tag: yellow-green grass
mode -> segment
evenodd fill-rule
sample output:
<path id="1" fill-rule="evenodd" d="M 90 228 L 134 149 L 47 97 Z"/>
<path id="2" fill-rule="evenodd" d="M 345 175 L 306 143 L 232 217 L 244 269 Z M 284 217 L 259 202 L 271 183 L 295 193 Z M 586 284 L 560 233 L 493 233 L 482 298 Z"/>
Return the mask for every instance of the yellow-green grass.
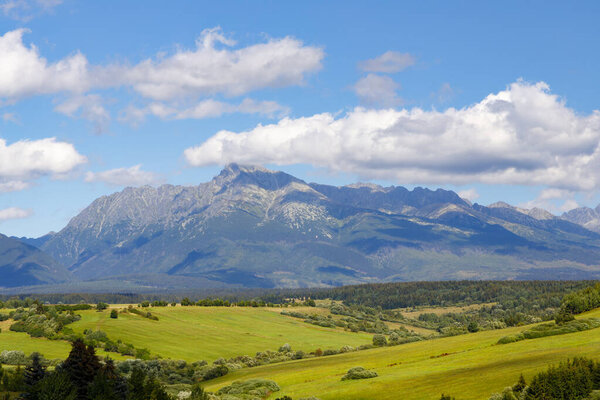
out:
<path id="1" fill-rule="evenodd" d="M 355 346 L 371 343 L 372 334 L 346 332 L 341 329 L 325 328 L 305 323 L 299 320 L 282 316 L 278 311 L 258 308 L 236 307 L 193 307 L 162 307 L 143 309 L 149 311 L 160 319 L 155 321 L 130 313 L 119 313 L 118 319 L 110 319 L 109 312 L 85 311 L 77 312 L 82 316 L 81 320 L 68 326 L 80 333 L 85 329 L 102 330 L 114 341 L 119 339 L 138 348 L 147 348 L 154 354 L 165 358 L 182 359 L 188 361 L 202 360 L 213 361 L 222 357 L 227 358 L 240 355 L 254 355 L 257 351 L 276 350 L 285 343 L 289 343 L 293 349 L 308 352 L 318 349 L 338 349 L 345 345 Z"/>
<path id="2" fill-rule="evenodd" d="M 66 341 L 60 340 L 51 340 L 44 338 L 32 338 L 27 333 L 8 331 L 9 321 L 4 321 L 2 331 L 0 334 L 0 352 L 6 350 L 17 350 L 22 351 L 28 355 L 34 352 L 38 352 L 48 359 L 54 359 L 56 358 L 65 359 L 68 355 L 72 346 Z M 122 356 L 114 353 L 107 353 L 101 350 L 97 350 L 97 354 L 103 357 L 109 356 L 114 359 L 126 359 Z"/>
<path id="3" fill-rule="evenodd" d="M 438 399 L 443 392 L 464 400 L 477 399 L 487 399 L 489 395 L 515 383 L 521 372 L 527 378 L 551 364 L 576 356 L 600 357 L 600 329 L 529 340 L 503 345 L 496 344 L 500 337 L 522 331 L 524 326 L 494 331 L 490 331 L 350 353 L 333 356 L 294 361 L 235 371 L 207 384 L 206 388 L 212 392 L 234 381 L 255 378 L 273 379 L 283 389 L 271 398 L 288 395 L 294 398 L 315 396 L 323 400 L 332 399 L 403 399 L 407 400 Z M 379 374 L 377 378 L 353 381 L 340 381 L 347 369 L 359 366 L 374 370 Z M 581 317 L 600 317 L 600 311 L 595 311 Z"/>
<path id="4" fill-rule="evenodd" d="M 317 315 L 325 317 L 330 316 L 335 320 L 340 320 L 347 317 L 343 315 L 332 314 L 329 308 L 324 307 L 328 304 L 332 304 L 329 302 L 320 304 L 324 306 L 319 306 L 315 307 L 301 306 L 297 307 L 279 308 L 278 307 L 266 308 L 268 310 L 280 313 L 282 311 L 303 313 L 309 315 Z M 383 321 L 391 329 L 405 328 L 410 331 L 425 335 L 435 335 L 437 334 L 436 330 L 413 326 L 407 323 Z M 298 320 L 296 317 L 287 316 L 287 318 L 292 318 Z"/>
<path id="5" fill-rule="evenodd" d="M 438 315 L 449 313 L 460 313 L 469 311 L 478 310 L 485 306 L 490 307 L 497 303 L 486 303 L 474 304 L 466 306 L 432 307 L 424 307 L 400 308 L 395 310 L 401 312 L 403 316 L 413 319 L 417 319 L 421 314 L 432 313 Z"/>

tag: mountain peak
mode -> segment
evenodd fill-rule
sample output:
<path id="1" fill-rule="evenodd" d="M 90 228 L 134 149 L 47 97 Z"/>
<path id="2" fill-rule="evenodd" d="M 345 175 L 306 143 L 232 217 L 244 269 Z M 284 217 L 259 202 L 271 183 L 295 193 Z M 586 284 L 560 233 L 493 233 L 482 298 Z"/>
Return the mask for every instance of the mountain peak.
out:
<path id="1" fill-rule="evenodd" d="M 230 163 L 224 168 L 218 176 L 213 179 L 213 182 L 220 186 L 241 185 L 255 185 L 267 190 L 276 190 L 286 186 L 292 182 L 305 183 L 305 182 L 293 176 L 283 172 L 270 170 L 258 165 L 242 165 L 235 163 Z"/>
<path id="2" fill-rule="evenodd" d="M 498 201 L 487 206 L 490 208 L 504 208 L 515 209 L 517 208 L 507 203 L 502 201 Z"/>

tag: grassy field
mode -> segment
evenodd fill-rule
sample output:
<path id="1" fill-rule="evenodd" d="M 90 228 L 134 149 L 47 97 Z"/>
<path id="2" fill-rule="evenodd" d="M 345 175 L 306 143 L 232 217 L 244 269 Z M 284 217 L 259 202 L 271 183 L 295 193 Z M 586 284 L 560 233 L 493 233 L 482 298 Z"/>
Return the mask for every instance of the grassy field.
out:
<path id="1" fill-rule="evenodd" d="M 159 321 L 150 320 L 134 314 L 120 314 L 118 319 L 109 319 L 109 312 L 83 311 L 78 313 L 83 316 L 81 320 L 69 326 L 77 332 L 81 332 L 85 329 L 102 330 L 113 340 L 120 339 L 139 348 L 149 348 L 152 353 L 167 358 L 182 359 L 188 361 L 204 360 L 213 361 L 221 357 L 227 358 L 239 355 L 254 355 L 257 351 L 276 350 L 285 343 L 289 343 L 293 349 L 309 352 L 320 348 L 324 350 L 331 348 L 338 349 L 345 345 L 355 346 L 371 343 L 372 334 L 346 332 L 341 329 L 324 328 L 305 323 L 300 320 L 279 315 L 280 309 L 204 307 L 170 307 L 148 308 L 150 312 L 158 317 Z"/>
<path id="2" fill-rule="evenodd" d="M 538 371 L 569 357 L 584 356 L 600 358 L 600 329 L 529 340 L 502 345 L 495 344 L 501 337 L 520 332 L 530 327 L 517 327 L 490 331 L 330 356 L 293 361 L 234 371 L 224 377 L 207 382 L 206 389 L 214 391 L 234 381 L 255 378 L 272 379 L 283 389 L 270 399 L 287 395 L 295 399 L 308 396 L 315 396 L 323 400 L 334 399 L 438 399 L 443 391 L 461 400 L 487 399 L 492 394 L 515 382 L 522 371 L 527 379 Z M 339 348 L 344 345 L 355 346 L 371 342 L 371 335 L 315 326 L 294 318 L 282 316 L 279 309 L 200 307 L 168 307 L 148 309 L 160 319 L 156 322 L 133 314 L 119 314 L 119 319 L 109 319 L 109 312 L 81 311 L 82 319 L 69 326 L 80 333 L 85 329 L 102 329 L 114 340 L 119 339 L 167 358 L 212 361 L 218 358 L 254 353 L 268 349 L 275 350 L 284 343 L 290 343 L 294 349 L 312 351 L 316 349 Z M 65 358 L 71 346 L 65 342 L 30 338 L 27 334 L 8 331 L 9 322 L 2 322 L 0 337 L 0 350 L 21 350 L 27 353 L 38 351 L 48 358 Z M 341 378 L 348 369 L 358 366 L 374 370 L 380 375 L 373 379 L 341 382 Z M 579 318 L 600 317 L 600 310 L 580 315 Z M 318 309 L 298 309 L 303 312 L 326 312 Z M 111 353 L 112 358 L 123 358 Z"/>
<path id="3" fill-rule="evenodd" d="M 579 356 L 600 357 L 600 329 L 530 340 L 504 345 L 495 345 L 499 338 L 508 334 L 517 333 L 527 328 L 519 327 L 458 336 L 320 358 L 295 361 L 235 371 L 222 378 L 209 382 L 206 387 L 211 392 L 234 381 L 255 378 L 273 379 L 283 388 L 270 398 L 288 395 L 294 398 L 315 396 L 323 400 L 332 399 L 439 399 L 442 392 L 452 395 L 462 400 L 486 399 L 492 394 L 516 382 L 522 371 L 527 379 L 549 365 L 571 357 Z M 345 381 L 340 380 L 347 370 L 356 366 L 362 366 L 376 371 L 380 376 L 369 380 Z M 600 317 L 600 310 L 580 316 L 583 317 Z"/>

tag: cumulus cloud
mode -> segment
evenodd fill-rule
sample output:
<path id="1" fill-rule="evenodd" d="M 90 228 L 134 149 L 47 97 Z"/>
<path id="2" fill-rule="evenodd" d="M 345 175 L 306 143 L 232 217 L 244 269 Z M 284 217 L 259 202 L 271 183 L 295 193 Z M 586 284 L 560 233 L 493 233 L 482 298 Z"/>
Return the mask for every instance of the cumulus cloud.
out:
<path id="1" fill-rule="evenodd" d="M 31 210 L 25 210 L 20 208 L 14 207 L 3 209 L 0 210 L 0 222 L 3 221 L 15 219 L 21 219 L 26 218 L 32 215 Z"/>
<path id="2" fill-rule="evenodd" d="M 326 113 L 296 119 L 284 118 L 276 124 L 262 125 L 245 132 L 220 131 L 199 146 L 186 149 L 184 155 L 190 165 L 197 166 L 223 164 L 231 162 L 288 165 L 300 163 L 307 163 L 334 171 L 351 172 L 370 179 L 389 179 L 404 183 L 465 184 L 476 182 L 495 184 L 543 185 L 554 188 L 587 191 L 596 189 L 600 183 L 600 111 L 582 115 L 567 107 L 563 100 L 551 92 L 545 83 L 530 84 L 519 81 L 473 105 L 460 109 L 450 108 L 444 111 L 429 111 L 418 108 L 396 110 L 392 109 L 380 110 L 357 108 L 339 117 Z"/>
<path id="3" fill-rule="evenodd" d="M 128 168 L 118 168 L 96 173 L 92 172 L 87 172 L 85 179 L 86 182 L 102 182 L 109 185 L 118 186 L 140 186 L 154 184 L 161 181 L 160 177 L 154 173 L 142 170 L 140 165 L 136 165 Z"/>
<path id="4" fill-rule="evenodd" d="M 54 176 L 58 176 L 66 174 L 87 161 L 85 157 L 78 153 L 72 144 L 65 142 L 60 142 L 53 138 L 48 138 L 37 140 L 22 140 L 8 145 L 5 139 L 0 139 L 0 178 L 28 178 L 46 175 Z"/>
<path id="5" fill-rule="evenodd" d="M 400 105 L 402 102 L 401 98 L 397 96 L 397 91 L 401 86 L 390 77 L 373 74 L 368 74 L 367 76 L 361 79 L 355 84 L 354 89 L 355 92 L 360 99 L 362 103 L 370 105 L 380 105 L 386 107 Z"/>
<path id="6" fill-rule="evenodd" d="M 375 58 L 363 61 L 359 63 L 359 68 L 364 71 L 383 73 L 395 73 L 403 70 L 415 64 L 416 60 L 414 56 L 408 53 L 402 53 L 394 51 L 387 51 L 387 52 Z"/>
<path id="7" fill-rule="evenodd" d="M 23 42 L 23 34 L 28 31 L 23 28 L 5 33 L 0 39 L 0 88 L 0 98 L 15 100 L 26 96 L 64 92 L 83 92 L 89 88 L 91 79 L 87 60 L 82 54 L 76 53 L 51 64 L 40 55 L 38 50 L 34 45 L 26 46 Z"/>
<path id="8" fill-rule="evenodd" d="M 181 49 L 171 56 L 146 60 L 132 67 L 123 68 L 121 76 L 123 80 L 143 96 L 155 100 L 170 100 L 182 97 L 222 94 L 228 96 L 239 96 L 254 90 L 270 87 L 280 87 L 304 84 L 306 74 L 320 70 L 324 53 L 322 49 L 305 45 L 300 41 L 290 37 L 271 39 L 266 42 L 236 49 L 230 48 L 236 44 L 233 40 L 226 38 L 220 28 L 205 29 L 196 42 L 196 48 L 192 50 Z"/>
<path id="9" fill-rule="evenodd" d="M 46 60 L 35 45 L 28 45 L 23 42 L 23 36 L 28 30 L 20 29 L 5 33 L 0 40 L 0 103 L 13 103 L 25 97 L 52 94 L 60 94 L 68 98 L 55 107 L 56 111 L 72 117 L 80 117 L 91 121 L 97 132 L 104 131 L 111 117 L 100 96 L 88 92 L 114 88 L 131 88 L 150 103 L 138 110 L 129 110 L 125 113 L 138 117 L 159 112 L 160 107 L 164 108 L 169 118 L 201 118 L 235 112 L 257 113 L 271 115 L 286 112 L 283 107 L 274 102 L 247 99 L 236 105 L 214 100 L 215 96 L 236 97 L 261 89 L 291 86 L 304 84 L 307 76 L 321 68 L 324 53 L 321 48 L 305 45 L 299 40 L 289 37 L 268 39 L 264 42 L 237 48 L 235 41 L 227 38 L 219 28 L 203 30 L 196 43 L 195 49 L 178 48 L 173 54 L 161 54 L 132 65 L 124 64 L 90 65 L 86 57 L 78 52 L 53 62 Z"/>
<path id="10" fill-rule="evenodd" d="M 457 193 L 460 197 L 469 201 L 472 202 L 476 201 L 480 196 L 476 189 L 474 188 L 464 190 L 460 191 Z"/>
<path id="11" fill-rule="evenodd" d="M 43 176 L 49 176 L 55 178 L 60 178 L 71 172 L 79 166 L 87 162 L 87 158 L 78 153 L 72 144 L 58 141 L 54 138 L 49 138 L 37 140 L 22 140 L 9 145 L 5 140 L 0 138 L 0 192 L 6 192 L 22 190 L 30 186 L 31 181 Z"/>

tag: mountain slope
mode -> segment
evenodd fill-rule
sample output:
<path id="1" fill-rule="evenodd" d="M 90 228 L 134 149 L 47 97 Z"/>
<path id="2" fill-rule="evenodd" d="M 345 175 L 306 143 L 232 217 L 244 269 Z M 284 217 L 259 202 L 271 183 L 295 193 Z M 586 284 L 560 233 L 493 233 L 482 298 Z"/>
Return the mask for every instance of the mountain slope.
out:
<path id="1" fill-rule="evenodd" d="M 283 172 L 270 171 L 260 167 L 231 164 L 210 182 L 190 187 L 167 185 L 155 187 L 128 188 L 112 195 L 99 198 L 72 220 L 64 229 L 41 242 L 41 248 L 66 266 L 79 279 L 89 280 L 146 275 L 196 279 L 216 285 L 232 285 L 262 287 L 283 287 L 336 285 L 376 281 L 450 279 L 517 279 L 526 277 L 557 278 L 599 278 L 600 234 L 540 210 L 522 210 L 501 202 L 488 207 L 469 204 L 452 191 L 403 188 L 361 184 L 338 187 L 305 182 Z"/>
<path id="2" fill-rule="evenodd" d="M 66 282 L 73 279 L 68 271 L 49 256 L 33 246 L 25 244 L 20 241 L 0 234 L 0 288 L 5 287 L 27 286 L 41 284 L 52 284 Z"/>
<path id="3" fill-rule="evenodd" d="M 586 207 L 577 208 L 567 212 L 562 215 L 562 219 L 566 220 L 573 223 L 580 225 L 588 229 L 596 232 L 600 232 L 600 204 L 594 209 Z"/>

